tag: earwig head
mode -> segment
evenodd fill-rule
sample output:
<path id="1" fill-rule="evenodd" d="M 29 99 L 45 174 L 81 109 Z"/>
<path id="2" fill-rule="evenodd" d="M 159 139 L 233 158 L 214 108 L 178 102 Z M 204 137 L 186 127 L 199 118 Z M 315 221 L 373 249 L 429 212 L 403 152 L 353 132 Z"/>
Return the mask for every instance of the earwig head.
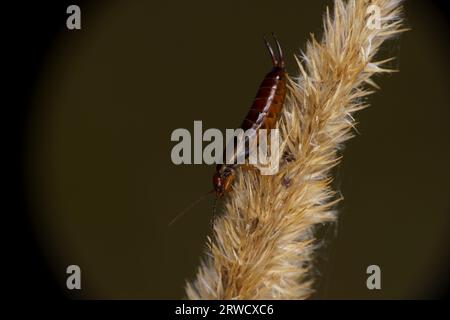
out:
<path id="1" fill-rule="evenodd" d="M 272 59 L 272 61 L 275 67 L 284 68 L 285 66 L 284 58 L 280 43 L 278 41 L 274 33 L 272 33 L 272 37 L 273 37 L 276 43 L 278 52 L 278 59 L 275 55 L 273 50 L 271 46 L 265 37 L 264 38 L 265 43 L 268 49 Z"/>
<path id="2" fill-rule="evenodd" d="M 214 189 L 218 198 L 221 198 L 224 194 L 225 192 L 224 187 L 224 183 L 222 178 L 220 174 L 218 173 L 216 173 L 213 177 L 213 183 Z"/>
<path id="3" fill-rule="evenodd" d="M 232 184 L 234 180 L 234 174 L 230 171 L 224 170 L 226 171 L 220 172 L 216 172 L 216 173 L 213 177 L 213 183 L 214 189 L 216 193 L 217 198 L 222 198 L 225 194 L 226 193 L 230 191 Z"/>

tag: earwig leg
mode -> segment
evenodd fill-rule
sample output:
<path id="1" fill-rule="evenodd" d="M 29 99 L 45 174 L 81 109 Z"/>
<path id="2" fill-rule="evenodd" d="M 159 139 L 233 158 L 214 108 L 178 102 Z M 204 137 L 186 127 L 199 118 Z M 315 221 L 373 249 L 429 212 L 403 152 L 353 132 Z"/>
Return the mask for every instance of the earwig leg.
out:
<path id="1" fill-rule="evenodd" d="M 277 61 L 277 65 L 281 67 L 284 67 L 284 58 L 282 49 L 280 44 L 274 33 L 272 33 L 272 37 L 273 37 L 276 43 L 279 55 L 279 61 Z"/>
<path id="2" fill-rule="evenodd" d="M 246 163 L 241 165 L 241 169 L 245 171 L 253 171 L 258 169 L 253 165 Z"/>
<path id="3" fill-rule="evenodd" d="M 267 40 L 265 36 L 264 35 L 264 39 L 266 46 L 268 49 L 271 56 L 272 61 L 274 65 L 274 66 L 278 65 L 278 62 L 275 56 L 272 48 Z"/>

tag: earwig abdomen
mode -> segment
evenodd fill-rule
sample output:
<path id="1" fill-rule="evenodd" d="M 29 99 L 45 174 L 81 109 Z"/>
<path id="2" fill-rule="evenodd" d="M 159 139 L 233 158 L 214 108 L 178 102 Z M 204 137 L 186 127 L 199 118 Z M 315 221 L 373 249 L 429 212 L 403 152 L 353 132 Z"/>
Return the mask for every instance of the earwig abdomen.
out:
<path id="1" fill-rule="evenodd" d="M 282 67 L 275 66 L 270 73 L 268 73 L 262 82 L 252 105 L 241 127 L 244 131 L 252 128 L 256 130 L 263 129 L 271 130 L 275 127 L 283 106 L 286 94 L 286 73 L 284 68 Z"/>

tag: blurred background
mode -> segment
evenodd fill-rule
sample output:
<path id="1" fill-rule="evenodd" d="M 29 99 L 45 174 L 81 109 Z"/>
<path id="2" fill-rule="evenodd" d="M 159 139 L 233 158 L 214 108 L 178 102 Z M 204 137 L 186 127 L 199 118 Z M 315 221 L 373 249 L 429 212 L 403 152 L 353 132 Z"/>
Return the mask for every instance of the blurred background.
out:
<path id="1" fill-rule="evenodd" d="M 203 201 L 176 224 L 168 228 L 168 222 L 189 204 L 210 189 L 214 167 L 205 165 L 172 165 L 170 155 L 174 142 L 169 141 L 172 131 L 180 127 L 193 131 L 193 120 L 202 120 L 204 129 L 238 127 L 249 108 L 261 79 L 272 66 L 261 37 L 275 31 L 286 53 L 288 71 L 294 76 L 297 72 L 293 55 L 302 51 L 311 31 L 321 36 L 323 11 L 333 1 L 213 1 L 109 1 L 81 2 L 82 30 L 70 31 L 65 26 L 67 4 L 39 7 L 48 17 L 39 31 L 28 30 L 28 37 L 21 40 L 34 45 L 31 51 L 21 53 L 29 65 L 29 94 L 24 101 L 23 150 L 23 186 L 27 201 L 22 218 L 23 249 L 20 253 L 37 286 L 47 288 L 46 294 L 73 298 L 134 299 L 183 299 L 185 281 L 194 277 L 210 231 L 213 196 Z M 406 24 L 412 30 L 384 46 L 379 58 L 398 57 L 390 65 L 401 72 L 375 79 L 382 89 L 370 98 L 371 107 L 357 114 L 359 134 L 346 145 L 343 163 L 336 172 L 336 188 L 346 197 L 339 207 L 339 224 L 319 229 L 326 242 L 317 257 L 315 299 L 408 299 L 441 297 L 448 285 L 450 188 L 449 65 L 448 24 L 445 7 L 441 2 L 409 0 L 405 5 Z M 66 266 L 78 264 L 82 271 L 82 291 L 65 290 Z M 381 267 L 382 289 L 369 291 L 366 286 L 366 268 L 373 263 Z"/>

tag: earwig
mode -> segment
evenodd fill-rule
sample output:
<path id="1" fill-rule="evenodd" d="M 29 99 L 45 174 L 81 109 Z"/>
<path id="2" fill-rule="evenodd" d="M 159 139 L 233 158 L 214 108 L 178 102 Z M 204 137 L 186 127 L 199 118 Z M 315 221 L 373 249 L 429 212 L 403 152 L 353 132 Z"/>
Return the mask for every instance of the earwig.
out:
<path id="1" fill-rule="evenodd" d="M 268 41 L 264 38 L 266 46 L 269 51 L 272 60 L 273 66 L 272 70 L 267 74 L 262 82 L 252 105 L 240 128 L 245 131 L 251 129 L 257 134 L 261 128 L 269 131 L 275 127 L 281 113 L 285 99 L 287 90 L 286 80 L 287 76 L 283 54 L 280 44 L 274 35 L 273 36 L 277 46 L 278 54 L 278 59 L 275 55 L 273 50 Z M 238 164 L 226 162 L 226 150 L 223 151 L 224 159 L 223 164 L 216 165 L 216 171 L 213 177 L 213 184 L 217 199 L 221 198 L 231 190 L 233 182 L 235 178 L 235 170 L 238 166 Z M 237 158 L 236 146 L 233 151 L 233 159 Z M 248 159 L 248 150 L 245 151 L 245 159 Z"/>
<path id="2" fill-rule="evenodd" d="M 275 127 L 281 113 L 285 99 L 287 89 L 286 80 L 287 76 L 283 54 L 280 44 L 273 34 L 273 37 L 276 43 L 278 52 L 278 58 L 276 57 L 272 48 L 265 38 L 265 43 L 271 57 L 273 65 L 272 69 L 265 77 L 260 86 L 253 103 L 240 128 L 246 131 L 250 129 L 258 136 L 259 130 L 262 129 L 269 131 Z M 171 225 L 202 200 L 210 193 L 215 192 L 216 196 L 213 207 L 213 217 L 216 209 L 217 200 L 221 198 L 231 190 L 235 175 L 235 171 L 239 164 L 226 162 L 226 147 L 223 153 L 224 160 L 222 164 L 216 165 L 216 171 L 213 177 L 213 189 L 202 196 L 173 218 L 169 225 Z M 238 159 L 238 152 L 235 147 L 231 158 Z M 245 159 L 248 159 L 248 150 L 245 150 Z"/>

